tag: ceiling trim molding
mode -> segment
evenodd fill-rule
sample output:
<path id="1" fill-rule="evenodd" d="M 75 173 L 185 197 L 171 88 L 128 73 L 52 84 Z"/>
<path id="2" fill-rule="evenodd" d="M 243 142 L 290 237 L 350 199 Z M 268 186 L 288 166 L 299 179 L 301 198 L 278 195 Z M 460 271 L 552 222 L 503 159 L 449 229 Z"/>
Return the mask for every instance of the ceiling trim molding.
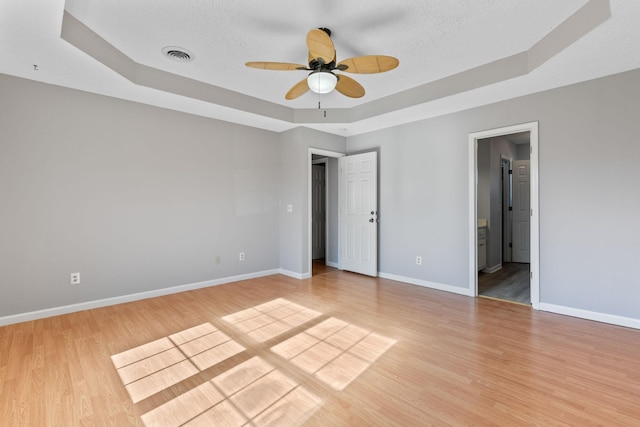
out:
<path id="1" fill-rule="evenodd" d="M 349 123 L 371 118 L 394 111 L 422 104 L 528 74 L 593 30 L 611 17 L 610 0 L 591 0 L 560 24 L 528 50 L 462 72 L 352 108 Z M 316 109 L 296 110 L 296 123 L 310 123 L 331 122 L 332 111 L 328 109 L 327 118 L 323 120 Z"/>
<path id="2" fill-rule="evenodd" d="M 238 110 L 292 123 L 294 122 L 294 109 L 220 87 L 143 65 L 137 63 L 105 40 L 65 10 L 63 16 L 61 38 L 128 80 L 135 84 L 203 101 Z"/>
<path id="3" fill-rule="evenodd" d="M 530 48 L 525 51 L 391 95 L 350 108 L 330 109 L 294 109 L 220 87 L 139 64 L 117 49 L 65 10 L 63 16 L 61 38 L 135 84 L 245 112 L 293 124 L 349 124 L 383 115 L 395 111 L 419 105 L 525 75 L 536 69 L 611 17 L 610 0 L 590 0 L 579 9 Z"/>

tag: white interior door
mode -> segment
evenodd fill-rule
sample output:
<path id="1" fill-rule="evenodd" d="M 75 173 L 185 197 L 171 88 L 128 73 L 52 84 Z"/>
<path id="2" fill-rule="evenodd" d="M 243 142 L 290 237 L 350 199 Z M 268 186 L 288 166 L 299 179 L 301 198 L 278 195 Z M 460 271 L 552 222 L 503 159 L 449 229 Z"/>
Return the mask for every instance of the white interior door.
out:
<path id="1" fill-rule="evenodd" d="M 512 262 L 526 263 L 530 263 L 530 218 L 531 214 L 530 207 L 530 160 L 517 160 L 513 162 L 513 171 L 512 175 L 513 185 L 512 189 L 513 195 L 513 237 Z"/>
<path id="2" fill-rule="evenodd" d="M 340 232 L 340 261 L 341 269 L 377 277 L 377 161 L 377 152 L 371 152 L 339 158 L 340 182 L 339 188 L 340 206 L 339 216 Z"/>
<path id="3" fill-rule="evenodd" d="M 326 166 L 315 164 L 312 167 L 312 259 L 318 259 L 325 258 L 325 245 L 326 237 L 325 233 L 326 227 L 326 183 L 325 174 Z"/>

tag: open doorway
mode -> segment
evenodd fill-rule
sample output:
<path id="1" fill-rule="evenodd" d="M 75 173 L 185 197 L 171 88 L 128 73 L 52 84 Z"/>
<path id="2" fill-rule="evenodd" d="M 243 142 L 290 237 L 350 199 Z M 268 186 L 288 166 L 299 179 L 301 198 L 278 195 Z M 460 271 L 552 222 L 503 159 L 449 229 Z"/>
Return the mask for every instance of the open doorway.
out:
<path id="1" fill-rule="evenodd" d="M 378 276 L 377 264 L 378 245 L 377 247 L 378 220 L 377 151 L 349 155 L 311 148 L 309 148 L 308 179 L 308 260 L 309 272 L 305 277 L 313 276 L 317 266 L 320 270 L 327 271 L 323 266 L 373 276 Z M 312 213 L 322 211 L 323 199 L 325 202 L 324 231 L 319 221 L 314 221 Z M 324 162 L 326 157 L 324 193 L 319 183 L 322 170 L 316 166 Z M 320 260 L 323 252 L 320 248 L 324 242 L 324 264 Z M 317 178 L 314 180 L 314 170 Z"/>
<path id="2" fill-rule="evenodd" d="M 334 269 L 339 268 L 338 208 L 338 159 L 345 154 L 319 149 L 309 148 L 309 175 L 308 206 L 309 211 L 308 242 L 309 275 L 314 276 Z"/>
<path id="3" fill-rule="evenodd" d="M 539 305 L 539 256 L 538 193 L 538 127 L 537 122 L 469 134 L 470 184 L 470 280 L 476 296 L 483 295 L 532 305 L 537 310 Z"/>
<path id="4" fill-rule="evenodd" d="M 328 224 L 327 217 L 328 193 L 326 184 L 327 180 L 328 158 L 317 155 L 312 155 L 311 174 L 311 247 L 312 267 L 311 271 L 312 275 L 316 275 L 326 270 L 327 253 L 328 251 L 327 244 Z"/>
<path id="5" fill-rule="evenodd" d="M 531 304 L 530 283 L 530 158 L 530 131 L 478 139 L 477 164 L 478 171 L 477 192 L 477 206 L 479 242 L 478 247 L 479 257 L 483 262 L 478 262 L 478 295 L 524 304 Z"/>

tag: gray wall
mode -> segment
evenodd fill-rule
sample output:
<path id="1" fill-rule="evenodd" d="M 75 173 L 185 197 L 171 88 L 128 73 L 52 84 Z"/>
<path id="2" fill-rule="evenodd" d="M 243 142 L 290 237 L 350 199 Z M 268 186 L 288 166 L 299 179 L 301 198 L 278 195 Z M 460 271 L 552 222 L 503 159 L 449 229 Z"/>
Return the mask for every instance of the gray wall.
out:
<path id="1" fill-rule="evenodd" d="M 638 135 L 640 131 L 640 69 L 629 72 L 448 115 L 348 138 L 347 147 L 349 152 L 380 148 L 380 211 L 384 218 L 380 223 L 380 271 L 468 289 L 468 191 L 468 134 L 478 131 L 539 120 L 540 250 L 540 301 L 544 303 L 640 319 L 640 281 L 635 267 L 640 256 L 640 192 L 637 187 L 640 180 Z M 415 255 L 423 255 L 423 266 L 415 266 Z"/>
<path id="2" fill-rule="evenodd" d="M 639 319 L 640 287 L 634 265 L 640 257 L 640 190 L 639 146 L 640 120 L 640 70 L 349 138 L 299 128 L 278 134 L 0 75 L 0 316 L 279 268 L 299 274 L 308 273 L 308 146 L 341 152 L 380 151 L 380 272 L 468 289 L 468 136 L 471 132 L 538 120 L 540 124 L 540 302 Z M 69 286 L 69 272 L 82 272 L 82 285 Z M 244 264 L 236 260 L 240 249 L 248 255 Z M 415 255 L 423 256 L 423 266 L 415 266 Z M 292 215 L 286 212 L 287 203 L 295 206 Z M 222 256 L 223 263 L 215 265 L 216 255 Z"/>
<path id="3" fill-rule="evenodd" d="M 530 160 L 530 145 L 528 144 L 518 144 L 517 146 L 516 144 L 517 156 L 517 160 Z"/>
<path id="4" fill-rule="evenodd" d="M 279 268 L 278 245 L 279 233 L 278 194 L 280 162 L 279 134 L 120 100 L 0 75 L 0 317 L 15 314 Z M 69 286 L 70 272 L 81 272 L 81 285 Z M 238 262 L 238 251 L 246 252 L 246 262 Z M 215 264 L 215 256 L 222 256 L 221 264 Z"/>
<path id="5" fill-rule="evenodd" d="M 379 149 L 379 268 L 381 272 L 464 288 L 468 287 L 468 225 L 468 195 L 461 190 L 467 188 L 467 135 L 458 125 L 458 119 L 454 116 L 447 116 L 436 119 L 418 122 L 348 138 L 347 149 L 348 153 Z M 450 132 L 458 135 L 462 143 L 452 143 Z M 422 256 L 422 265 L 418 266 L 415 261 L 416 256 Z"/>

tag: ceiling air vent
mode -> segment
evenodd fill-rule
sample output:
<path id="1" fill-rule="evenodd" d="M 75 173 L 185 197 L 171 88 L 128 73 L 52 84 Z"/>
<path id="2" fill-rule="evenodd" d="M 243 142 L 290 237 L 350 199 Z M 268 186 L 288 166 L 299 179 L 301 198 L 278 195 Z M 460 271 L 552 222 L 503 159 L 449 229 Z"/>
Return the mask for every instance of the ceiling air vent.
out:
<path id="1" fill-rule="evenodd" d="M 193 61 L 194 57 L 193 53 L 183 48 L 171 46 L 168 46 L 162 49 L 162 51 L 165 56 L 174 61 L 184 63 Z"/>

